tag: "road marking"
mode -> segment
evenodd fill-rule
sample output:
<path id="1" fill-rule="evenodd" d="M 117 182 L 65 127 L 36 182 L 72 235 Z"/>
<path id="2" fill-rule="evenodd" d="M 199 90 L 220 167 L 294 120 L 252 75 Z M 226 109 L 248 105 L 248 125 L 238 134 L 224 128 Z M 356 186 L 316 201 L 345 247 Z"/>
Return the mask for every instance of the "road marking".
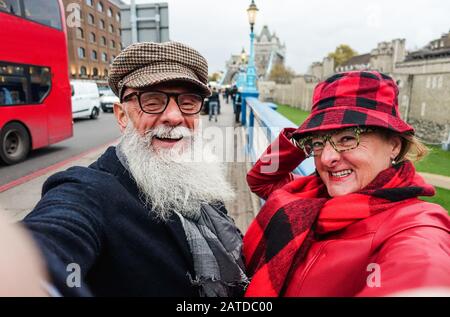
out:
<path id="1" fill-rule="evenodd" d="M 20 185 L 59 168 L 65 165 L 77 160 L 98 150 L 104 147 L 108 147 L 116 143 L 119 139 L 115 139 L 115 140 L 107 143 L 86 151 L 73 157 L 67 159 L 49 166 L 31 173 L 25 176 L 19 178 L 4 185 L 0 186 L 0 193 L 4 192 L 16 186 Z"/>

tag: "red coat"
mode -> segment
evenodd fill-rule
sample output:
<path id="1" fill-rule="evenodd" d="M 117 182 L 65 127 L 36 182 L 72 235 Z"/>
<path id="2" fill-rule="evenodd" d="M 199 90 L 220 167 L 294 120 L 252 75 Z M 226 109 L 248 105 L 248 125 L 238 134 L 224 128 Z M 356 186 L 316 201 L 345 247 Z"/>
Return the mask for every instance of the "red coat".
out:
<path id="1" fill-rule="evenodd" d="M 446 287 L 450 295 L 450 218 L 446 210 L 438 205 L 415 199 L 407 199 L 397 208 L 385 211 L 355 223 L 340 231 L 313 243 L 306 256 L 295 272 L 284 295 L 289 296 L 293 294 L 304 296 L 382 296 L 418 288 L 427 288 Z M 303 153 L 293 145 L 284 134 L 291 129 L 285 129 L 279 137 L 280 147 L 278 153 L 264 154 L 247 175 L 247 180 L 251 190 L 265 200 L 269 194 L 297 177 L 290 173 L 304 157 Z M 267 174 L 261 173 L 261 161 L 269 162 L 268 156 L 275 157 L 279 155 L 279 168 L 275 173 Z"/>

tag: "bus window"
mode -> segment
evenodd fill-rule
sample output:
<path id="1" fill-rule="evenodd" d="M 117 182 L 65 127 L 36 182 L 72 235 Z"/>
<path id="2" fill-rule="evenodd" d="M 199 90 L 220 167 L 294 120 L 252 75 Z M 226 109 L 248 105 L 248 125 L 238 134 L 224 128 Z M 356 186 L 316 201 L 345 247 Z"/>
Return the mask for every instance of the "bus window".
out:
<path id="1" fill-rule="evenodd" d="M 50 69 L 46 67 L 42 67 L 30 66 L 29 71 L 31 82 L 31 98 L 30 102 L 34 104 L 37 103 L 42 103 L 45 98 L 50 91 L 51 83 L 51 76 Z"/>
<path id="2" fill-rule="evenodd" d="M 13 105 L 26 104 L 26 86 L 27 82 L 24 77 L 10 76 L 0 76 L 0 91 L 2 95 L 0 99 L 0 105 Z"/>
<path id="3" fill-rule="evenodd" d="M 0 0 L 0 11 L 5 11 L 12 14 L 19 15 L 20 17 L 21 13 L 19 5 L 19 1 L 15 0 Z"/>
<path id="4" fill-rule="evenodd" d="M 60 30 L 62 29 L 60 12 L 58 2 L 55 0 L 23 0 L 25 8 L 25 17 L 36 22 L 52 27 L 56 28 Z"/>
<path id="5" fill-rule="evenodd" d="M 42 103 L 50 91 L 51 85 L 51 73 L 48 67 L 29 66 L 24 65 L 0 63 L 0 105 L 38 104 Z"/>

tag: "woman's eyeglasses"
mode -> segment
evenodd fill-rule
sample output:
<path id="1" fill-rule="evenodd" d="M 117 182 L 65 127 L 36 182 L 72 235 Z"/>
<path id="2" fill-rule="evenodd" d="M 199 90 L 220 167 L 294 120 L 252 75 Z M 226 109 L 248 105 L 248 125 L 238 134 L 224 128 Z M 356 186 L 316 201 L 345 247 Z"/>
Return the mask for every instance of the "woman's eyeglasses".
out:
<path id="1" fill-rule="evenodd" d="M 375 130 L 372 128 L 364 128 L 356 127 L 342 130 L 338 130 L 327 134 L 312 135 L 302 138 L 296 142 L 298 147 L 302 149 L 305 153 L 307 157 L 313 157 L 321 155 L 327 141 L 331 144 L 335 151 L 339 153 L 357 148 L 360 142 L 360 135 L 368 132 L 372 132 Z"/>

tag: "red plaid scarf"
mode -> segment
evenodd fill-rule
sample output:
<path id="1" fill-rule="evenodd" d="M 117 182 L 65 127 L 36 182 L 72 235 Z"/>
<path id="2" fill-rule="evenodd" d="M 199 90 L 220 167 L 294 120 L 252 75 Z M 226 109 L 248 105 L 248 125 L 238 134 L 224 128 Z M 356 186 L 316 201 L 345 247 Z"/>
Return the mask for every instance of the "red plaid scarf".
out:
<path id="1" fill-rule="evenodd" d="M 323 234 L 342 229 L 358 221 L 394 207 L 406 199 L 421 196 L 434 196 L 434 188 L 430 185 L 426 184 L 416 172 L 411 162 L 404 162 L 387 169 L 382 172 L 366 187 L 361 191 L 333 198 L 329 197 L 325 186 L 319 177 L 314 175 L 300 178 L 291 182 L 272 193 L 249 228 L 244 238 L 244 245 L 243 250 L 248 274 L 253 277 L 245 295 L 257 297 L 264 296 L 282 296 L 289 280 L 289 272 L 294 271 L 307 252 L 314 238 L 314 233 Z"/>

